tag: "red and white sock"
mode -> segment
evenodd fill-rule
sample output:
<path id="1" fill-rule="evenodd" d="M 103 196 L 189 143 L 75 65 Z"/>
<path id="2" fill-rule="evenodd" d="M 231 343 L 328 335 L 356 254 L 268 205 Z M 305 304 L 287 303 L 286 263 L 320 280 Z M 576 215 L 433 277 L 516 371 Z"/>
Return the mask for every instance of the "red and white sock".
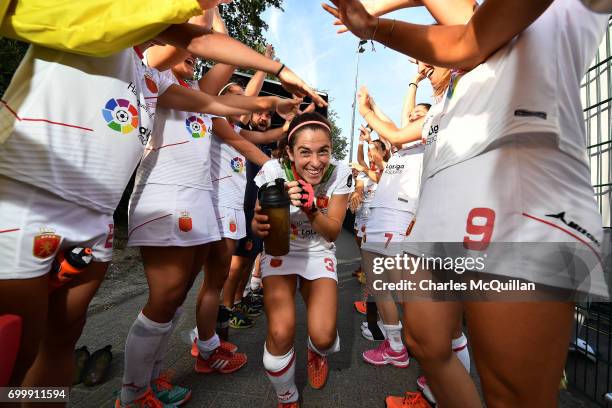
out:
<path id="1" fill-rule="evenodd" d="M 470 365 L 471 367 L 470 356 L 468 346 L 468 341 L 465 335 L 462 333 L 460 337 L 452 340 L 452 347 L 453 351 L 459 359 L 466 369 L 469 374 L 470 371 Z"/>
<path id="2" fill-rule="evenodd" d="M 275 356 L 269 353 L 265 344 L 264 346 L 263 364 L 267 374 L 277 394 L 279 402 L 286 403 L 294 402 L 298 401 L 299 395 L 295 382 L 295 353 L 293 348 L 286 354 L 282 356 Z"/>

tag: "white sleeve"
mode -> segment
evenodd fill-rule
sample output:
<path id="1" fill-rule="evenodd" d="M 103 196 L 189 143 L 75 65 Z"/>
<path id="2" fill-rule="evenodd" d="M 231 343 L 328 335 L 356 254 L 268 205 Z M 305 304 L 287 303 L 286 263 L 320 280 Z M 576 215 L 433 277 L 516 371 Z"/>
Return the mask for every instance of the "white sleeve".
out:
<path id="1" fill-rule="evenodd" d="M 158 96 L 164 94 L 171 85 L 176 84 L 175 78 L 171 70 L 168 70 L 161 72 L 153 68 L 146 68 L 152 75 L 158 87 Z"/>
<path id="2" fill-rule="evenodd" d="M 330 196 L 338 194 L 339 195 L 348 194 L 354 191 L 354 184 L 351 170 L 348 166 L 343 163 L 338 163 L 336 169 L 335 168 L 336 173 L 335 180 L 330 192 Z"/>

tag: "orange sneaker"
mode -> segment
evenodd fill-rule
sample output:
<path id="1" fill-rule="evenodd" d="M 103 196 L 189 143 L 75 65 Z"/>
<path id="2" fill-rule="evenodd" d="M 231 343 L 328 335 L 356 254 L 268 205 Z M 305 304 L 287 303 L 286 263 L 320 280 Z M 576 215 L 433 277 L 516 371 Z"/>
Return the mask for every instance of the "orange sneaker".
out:
<path id="1" fill-rule="evenodd" d="M 234 344 L 227 341 L 221 340 L 221 343 L 220 348 L 222 348 L 230 352 L 231 353 L 236 353 L 238 350 L 238 346 L 234 345 Z M 192 344 L 191 350 L 191 354 L 193 357 L 197 357 L 199 355 L 199 351 L 197 345 L 197 338 Z"/>
<path id="2" fill-rule="evenodd" d="M 232 373 L 243 367 L 247 362 L 247 356 L 243 353 L 231 353 L 223 348 L 219 347 L 214 352 L 208 359 L 203 359 L 199 354 L 196 360 L 195 367 L 195 371 L 199 373 L 207 373 L 218 372 L 224 374 Z"/>
<path id="3" fill-rule="evenodd" d="M 165 405 L 158 399 L 150 388 L 149 388 L 144 395 L 137 399 L 126 405 L 122 405 L 119 396 L 115 402 L 115 408 L 167 408 L 171 406 Z"/>
<path id="4" fill-rule="evenodd" d="M 404 397 L 398 396 L 388 396 L 385 401 L 386 401 L 386 408 L 431 408 L 430 404 L 424 398 L 421 393 L 417 392 L 407 392 Z"/>
<path id="5" fill-rule="evenodd" d="M 320 355 L 308 349 L 308 361 L 307 363 L 308 379 L 310 386 L 315 389 L 319 389 L 323 388 L 326 382 L 328 377 L 329 369 L 327 358 Z"/>
<path id="6" fill-rule="evenodd" d="M 300 406 L 298 402 L 284 403 L 279 402 L 278 407 L 279 408 L 300 408 Z"/>
<path id="7" fill-rule="evenodd" d="M 365 315 L 367 314 L 367 309 L 366 302 L 364 301 L 356 301 L 355 303 L 354 301 L 354 306 L 358 313 Z"/>

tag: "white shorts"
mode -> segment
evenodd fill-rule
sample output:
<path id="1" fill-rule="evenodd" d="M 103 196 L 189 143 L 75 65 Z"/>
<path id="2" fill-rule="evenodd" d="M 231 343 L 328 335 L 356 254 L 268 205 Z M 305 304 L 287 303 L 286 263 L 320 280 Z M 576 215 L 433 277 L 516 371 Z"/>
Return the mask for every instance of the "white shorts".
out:
<path id="1" fill-rule="evenodd" d="M 457 256 L 457 250 L 464 256 L 488 256 L 483 272 L 515 278 L 521 278 L 537 283 L 565 289 L 574 289 L 599 296 L 607 296 L 607 286 L 601 269 L 602 219 L 597 209 L 588 167 L 551 146 L 522 140 L 512 142 L 441 171 L 424 182 L 414 228 L 402 245 L 407 253 L 419 256 Z M 575 271 L 566 276 L 562 270 L 571 270 L 578 261 L 586 266 L 586 276 L 579 276 Z M 492 255 L 504 262 L 492 261 Z"/>
<path id="2" fill-rule="evenodd" d="M 313 252 L 302 255 L 289 255 L 281 257 L 274 257 L 263 252 L 261 256 L 261 273 L 262 279 L 268 276 L 283 275 L 297 275 L 307 280 L 314 280 L 324 278 L 329 278 L 337 281 L 337 261 L 335 255 L 328 252 L 317 253 Z"/>
<path id="3" fill-rule="evenodd" d="M 240 209 L 240 210 L 232 208 L 219 206 L 215 206 L 216 221 L 222 238 L 228 238 L 236 241 L 246 237 L 246 224 L 244 210 Z"/>
<path id="4" fill-rule="evenodd" d="M 128 246 L 171 246 L 186 247 L 200 245 L 219 240 L 221 239 L 218 229 L 210 191 L 180 186 L 155 184 L 148 184 L 134 191 L 130 200 L 129 217 Z"/>
<path id="5" fill-rule="evenodd" d="M 112 258 L 112 250 L 114 225 L 112 214 L 104 214 L 63 199 L 47 191 L 0 176 L 0 260 L 0 279 L 28 279 L 43 276 L 49 272 L 56 254 L 61 251 L 78 246 L 92 248 L 95 262 L 109 262 Z"/>
<path id="6" fill-rule="evenodd" d="M 389 256 L 393 256 L 402 252 L 401 244 L 409 231 L 415 215 L 412 212 L 380 207 L 370 208 L 370 214 L 367 220 L 364 237 L 362 241 L 362 249 L 367 251 Z"/>

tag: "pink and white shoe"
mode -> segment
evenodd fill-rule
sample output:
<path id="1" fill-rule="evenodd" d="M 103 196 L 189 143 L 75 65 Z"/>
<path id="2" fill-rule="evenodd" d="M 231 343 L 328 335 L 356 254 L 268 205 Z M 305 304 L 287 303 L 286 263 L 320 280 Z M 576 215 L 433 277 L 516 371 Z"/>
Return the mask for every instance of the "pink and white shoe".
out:
<path id="1" fill-rule="evenodd" d="M 417 380 L 417 386 L 423 395 L 432 406 L 436 406 L 436 400 L 431 390 L 427 384 L 425 376 L 420 376 Z"/>
<path id="2" fill-rule="evenodd" d="M 401 351 L 395 351 L 391 348 L 389 340 L 386 340 L 377 347 L 377 348 L 365 351 L 362 355 L 364 360 L 368 363 L 379 366 L 390 364 L 399 368 L 407 368 L 409 365 L 409 354 L 404 346 Z"/>

